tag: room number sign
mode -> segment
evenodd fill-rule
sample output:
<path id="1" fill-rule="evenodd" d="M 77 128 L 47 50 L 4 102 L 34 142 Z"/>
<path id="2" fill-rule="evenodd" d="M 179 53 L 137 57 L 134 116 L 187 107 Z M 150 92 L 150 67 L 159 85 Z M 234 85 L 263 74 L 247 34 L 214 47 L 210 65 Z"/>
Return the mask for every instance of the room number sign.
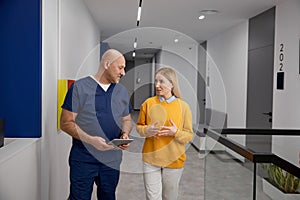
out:
<path id="1" fill-rule="evenodd" d="M 279 72 L 277 72 L 277 89 L 279 90 L 283 90 L 284 88 L 284 70 L 283 72 L 284 64 L 284 48 L 285 48 L 283 43 L 281 43 L 279 47 L 279 55 L 278 60 L 279 58 Z"/>

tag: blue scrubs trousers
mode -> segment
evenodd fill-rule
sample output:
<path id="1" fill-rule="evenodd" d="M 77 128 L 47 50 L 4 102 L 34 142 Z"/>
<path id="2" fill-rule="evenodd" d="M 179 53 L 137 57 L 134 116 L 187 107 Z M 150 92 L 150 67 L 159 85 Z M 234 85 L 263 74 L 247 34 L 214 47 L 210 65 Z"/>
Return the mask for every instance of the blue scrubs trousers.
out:
<path id="1" fill-rule="evenodd" d="M 98 200 L 115 200 L 115 193 L 119 178 L 120 173 L 119 169 L 120 165 L 120 162 L 117 162 L 113 168 L 101 163 L 92 163 L 69 160 L 70 170 L 70 183 L 71 181 L 70 189 L 70 193 L 69 200 L 90 200 L 92 194 L 94 181 L 97 186 L 97 194 Z"/>

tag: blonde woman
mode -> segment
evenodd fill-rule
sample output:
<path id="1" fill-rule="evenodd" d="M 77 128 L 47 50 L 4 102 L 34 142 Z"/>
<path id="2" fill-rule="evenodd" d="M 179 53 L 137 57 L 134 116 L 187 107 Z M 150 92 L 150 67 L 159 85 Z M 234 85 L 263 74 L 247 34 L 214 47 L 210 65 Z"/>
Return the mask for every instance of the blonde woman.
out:
<path id="1" fill-rule="evenodd" d="M 144 182 L 147 200 L 176 200 L 178 196 L 178 191 L 179 183 L 183 170 L 186 157 L 185 150 L 185 144 L 191 141 L 193 136 L 192 123 L 192 115 L 188 104 L 182 100 L 176 73 L 174 69 L 168 67 L 164 67 L 155 72 L 155 84 L 156 96 L 148 98 L 141 106 L 136 128 L 138 133 L 146 139 L 143 146 L 143 158 Z"/>

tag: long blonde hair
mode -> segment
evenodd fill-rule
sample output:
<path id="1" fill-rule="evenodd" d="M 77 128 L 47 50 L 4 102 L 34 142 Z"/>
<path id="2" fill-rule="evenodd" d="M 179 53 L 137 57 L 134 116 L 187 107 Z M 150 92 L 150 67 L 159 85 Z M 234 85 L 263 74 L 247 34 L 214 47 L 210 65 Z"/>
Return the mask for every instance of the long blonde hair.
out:
<path id="1" fill-rule="evenodd" d="M 178 98 L 182 98 L 181 93 L 178 82 L 178 80 L 176 72 L 173 68 L 169 67 L 161 67 L 163 68 L 159 68 L 156 72 L 155 75 L 160 74 L 170 81 L 173 85 L 173 87 L 171 91 L 174 96 Z"/>

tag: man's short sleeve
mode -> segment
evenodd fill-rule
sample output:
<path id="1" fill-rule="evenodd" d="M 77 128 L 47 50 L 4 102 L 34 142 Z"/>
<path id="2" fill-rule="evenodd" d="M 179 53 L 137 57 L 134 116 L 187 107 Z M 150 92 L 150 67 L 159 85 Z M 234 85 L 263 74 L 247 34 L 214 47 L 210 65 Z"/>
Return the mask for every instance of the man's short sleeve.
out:
<path id="1" fill-rule="evenodd" d="M 79 107 L 79 103 L 77 91 L 74 85 L 76 85 L 73 83 L 70 88 L 69 88 L 65 97 L 65 99 L 63 105 L 61 106 L 62 108 L 72 112 L 78 113 Z"/>

